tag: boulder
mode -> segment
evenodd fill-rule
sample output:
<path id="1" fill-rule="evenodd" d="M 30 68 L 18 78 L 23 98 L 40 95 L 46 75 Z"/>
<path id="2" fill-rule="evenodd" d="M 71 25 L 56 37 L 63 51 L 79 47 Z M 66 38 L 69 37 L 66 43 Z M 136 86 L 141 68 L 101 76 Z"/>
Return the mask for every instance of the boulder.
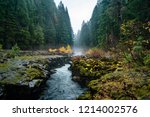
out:
<path id="1" fill-rule="evenodd" d="M 24 57 L 16 58 L 9 61 L 0 65 L 0 74 L 0 84 L 3 85 L 3 88 L 0 87 L 0 98 L 3 99 L 38 99 L 39 94 L 40 96 L 41 89 L 45 83 L 45 81 L 49 78 L 50 74 L 54 73 L 55 72 L 54 69 L 55 68 L 62 66 L 66 63 L 67 63 L 69 59 L 67 57 L 59 56 L 44 56 L 36 57 L 36 58 L 33 56 L 26 56 Z"/>

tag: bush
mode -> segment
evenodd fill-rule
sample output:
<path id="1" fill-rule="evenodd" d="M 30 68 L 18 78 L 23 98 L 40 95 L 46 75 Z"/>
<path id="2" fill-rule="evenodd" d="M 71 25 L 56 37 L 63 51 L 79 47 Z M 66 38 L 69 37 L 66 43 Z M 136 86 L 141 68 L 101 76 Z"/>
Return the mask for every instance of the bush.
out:
<path id="1" fill-rule="evenodd" d="M 124 54 L 125 62 L 127 63 L 131 63 L 132 62 L 132 58 L 131 54 L 125 53 Z"/>
<path id="2" fill-rule="evenodd" d="M 87 56 L 98 58 L 101 57 L 105 57 L 106 54 L 109 54 L 107 53 L 106 52 L 102 50 L 97 48 L 92 48 L 94 49 L 89 49 L 86 53 Z"/>
<path id="3" fill-rule="evenodd" d="M 72 50 L 70 45 L 66 45 L 68 46 L 66 47 L 67 53 L 71 54 L 73 51 L 74 50 Z"/>
<path id="4" fill-rule="evenodd" d="M 17 44 L 16 44 L 12 47 L 11 52 L 14 56 L 18 56 L 20 52 L 20 49 Z"/>
<path id="5" fill-rule="evenodd" d="M 70 45 L 67 45 L 66 49 L 65 47 L 61 47 L 57 49 L 51 49 L 50 47 L 48 51 L 53 54 L 58 54 L 56 53 L 63 54 L 69 54 L 73 53 L 73 50 L 72 50 Z"/>
<path id="6" fill-rule="evenodd" d="M 51 54 L 55 54 L 59 51 L 56 49 L 48 48 L 50 49 L 48 50 Z"/>
<path id="7" fill-rule="evenodd" d="M 144 58 L 144 64 L 150 67 L 150 54 L 149 54 L 145 57 Z"/>
<path id="8" fill-rule="evenodd" d="M 19 55 L 20 51 L 20 49 L 17 44 L 15 44 L 10 51 L 8 51 L 5 55 L 6 58 L 14 58 L 14 57 Z"/>
<path id="9" fill-rule="evenodd" d="M 65 47 L 63 47 L 59 48 L 59 53 L 70 54 L 73 52 L 70 45 L 67 45 L 66 49 Z"/>

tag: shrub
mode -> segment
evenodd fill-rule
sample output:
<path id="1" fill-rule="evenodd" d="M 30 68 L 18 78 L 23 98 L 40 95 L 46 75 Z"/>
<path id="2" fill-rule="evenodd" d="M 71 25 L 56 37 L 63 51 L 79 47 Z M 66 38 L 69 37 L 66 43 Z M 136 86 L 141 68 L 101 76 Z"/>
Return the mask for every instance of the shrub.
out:
<path id="1" fill-rule="evenodd" d="M 53 54 L 54 54 L 59 50 L 55 49 L 52 49 L 50 47 L 48 51 Z"/>
<path id="2" fill-rule="evenodd" d="M 145 57 L 144 58 L 144 64 L 150 67 L 150 54 L 149 54 Z"/>
<path id="3" fill-rule="evenodd" d="M 65 47 L 61 47 L 57 49 L 53 49 L 49 48 L 48 52 L 49 50 L 49 52 L 54 54 L 55 52 L 55 55 L 58 51 L 59 54 L 70 54 L 74 51 L 72 50 L 70 45 L 67 45 L 66 49 Z"/>
<path id="4" fill-rule="evenodd" d="M 131 54 L 125 53 L 124 54 L 125 62 L 127 63 L 131 63 L 132 62 L 132 58 Z"/>
<path id="5" fill-rule="evenodd" d="M 72 50 L 70 45 L 66 45 L 68 46 L 66 47 L 67 53 L 71 54 L 73 51 L 74 50 Z"/>
<path id="6" fill-rule="evenodd" d="M 66 51 L 65 47 L 61 47 L 60 49 L 59 47 L 59 52 L 62 53 L 66 53 Z"/>
<path id="7" fill-rule="evenodd" d="M 20 49 L 16 43 L 12 48 L 11 51 L 11 53 L 15 55 L 16 56 L 18 56 L 20 52 Z"/>
<path id="8" fill-rule="evenodd" d="M 106 53 L 106 52 L 103 51 L 103 50 L 96 48 L 92 48 L 94 49 L 89 49 L 86 53 L 87 56 L 98 58 L 100 57 L 104 57 Z"/>
<path id="9" fill-rule="evenodd" d="M 6 58 L 14 58 L 14 57 L 19 55 L 20 51 L 20 49 L 17 44 L 15 44 L 10 51 L 8 51 L 5 55 Z"/>

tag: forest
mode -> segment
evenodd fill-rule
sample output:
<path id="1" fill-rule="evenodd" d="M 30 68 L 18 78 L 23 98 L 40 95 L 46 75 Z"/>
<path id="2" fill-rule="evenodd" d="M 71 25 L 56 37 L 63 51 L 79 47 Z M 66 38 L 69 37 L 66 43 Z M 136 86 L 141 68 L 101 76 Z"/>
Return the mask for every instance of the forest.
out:
<path id="1" fill-rule="evenodd" d="M 82 26 L 78 33 L 74 34 L 71 23 L 70 17 L 67 9 L 61 1 L 57 7 L 54 0 L 0 0 L 0 78 L 0 99 L 64 99 L 97 100 L 103 100 L 107 99 L 116 100 L 125 100 L 150 99 L 150 11 L 150 0 L 98 0 L 91 17 L 88 21 L 83 21 Z M 76 55 L 76 50 L 72 48 L 79 48 L 80 55 Z"/>
<path id="2" fill-rule="evenodd" d="M 86 53 L 87 58 L 73 58 L 73 71 L 80 70 L 79 76 L 83 77 L 82 79 L 77 77 L 74 78 L 79 82 L 86 82 L 85 84 L 90 90 L 86 92 L 84 96 L 79 97 L 79 99 L 149 99 L 150 89 L 149 84 L 150 72 L 150 11 L 150 0 L 98 0 L 97 4 L 94 9 L 91 19 L 87 22 L 83 21 L 81 30 L 77 32 L 75 44 L 85 48 L 89 49 Z M 74 75 L 79 74 L 75 72 Z"/>
<path id="3" fill-rule="evenodd" d="M 150 4 L 149 0 L 98 0 L 98 2 L 94 9 L 91 19 L 87 22 L 83 21 L 82 27 L 80 31 L 78 32 L 77 36 L 80 41 L 81 46 L 90 47 L 98 47 L 108 49 L 112 47 L 116 47 L 116 46 L 119 42 L 132 41 L 137 41 L 138 38 L 142 38 L 143 42 L 144 41 L 148 43 L 144 46 L 148 49 L 150 48 L 149 45 L 149 30 L 150 32 L 149 25 L 150 15 L 149 10 L 150 10 L 149 6 Z"/>
<path id="4" fill-rule="evenodd" d="M 68 44 L 71 45 L 73 44 L 73 33 L 67 8 L 66 9 L 61 1 L 57 8 L 53 0 L 0 0 L 0 43 L 3 47 L 5 49 L 11 49 L 16 43 L 21 49 L 25 50 L 40 49 L 48 47 L 55 47 Z"/>

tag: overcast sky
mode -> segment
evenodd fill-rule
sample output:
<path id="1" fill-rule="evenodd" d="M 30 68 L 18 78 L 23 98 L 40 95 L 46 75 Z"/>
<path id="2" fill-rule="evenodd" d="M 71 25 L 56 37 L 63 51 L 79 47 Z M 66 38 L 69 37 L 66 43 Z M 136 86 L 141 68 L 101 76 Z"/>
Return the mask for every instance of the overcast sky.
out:
<path id="1" fill-rule="evenodd" d="M 91 17 L 93 10 L 97 2 L 97 0 L 59 0 L 54 0 L 57 6 L 60 2 L 61 1 L 62 1 L 65 6 L 67 6 L 69 13 L 71 21 L 72 26 L 74 33 L 78 33 L 77 32 L 81 27 L 81 23 L 82 25 L 83 20 L 88 21 Z"/>

